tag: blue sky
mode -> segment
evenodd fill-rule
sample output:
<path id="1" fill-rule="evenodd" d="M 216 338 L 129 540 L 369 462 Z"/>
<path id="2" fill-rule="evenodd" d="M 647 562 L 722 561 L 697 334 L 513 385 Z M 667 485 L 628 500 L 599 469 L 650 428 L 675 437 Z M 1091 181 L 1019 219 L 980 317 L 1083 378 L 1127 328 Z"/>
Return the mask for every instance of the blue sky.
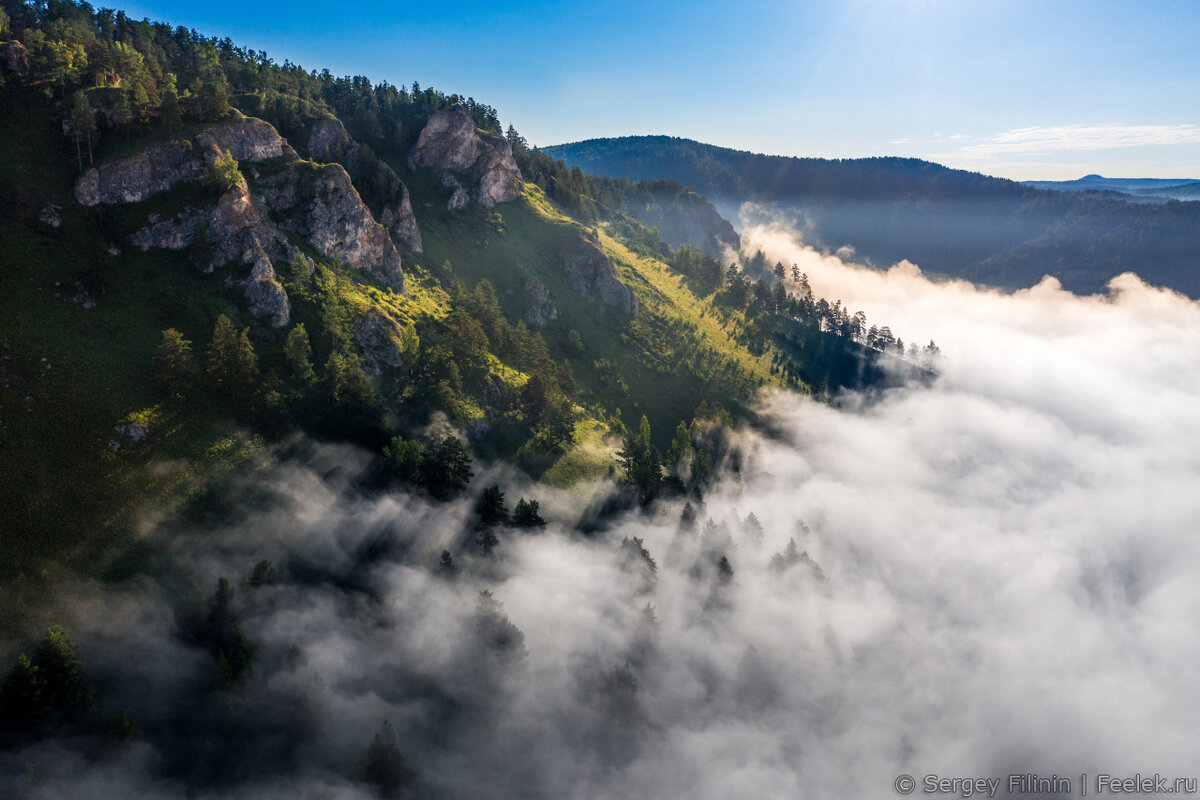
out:
<path id="1" fill-rule="evenodd" d="M 1011 178 L 1073 178 L 1092 171 L 1115 177 L 1200 177 L 1200 3 L 1021 0 L 844 0 L 840 2 L 662 2 L 613 0 L 574 4 L 477 2 L 360 4 L 207 1 L 203 4 L 149 0 L 123 6 L 129 14 L 183 24 L 312 68 L 458 92 L 492 105 L 533 143 L 545 145 L 599 136 L 670 134 L 757 152 L 830 157 L 906 155 Z"/>

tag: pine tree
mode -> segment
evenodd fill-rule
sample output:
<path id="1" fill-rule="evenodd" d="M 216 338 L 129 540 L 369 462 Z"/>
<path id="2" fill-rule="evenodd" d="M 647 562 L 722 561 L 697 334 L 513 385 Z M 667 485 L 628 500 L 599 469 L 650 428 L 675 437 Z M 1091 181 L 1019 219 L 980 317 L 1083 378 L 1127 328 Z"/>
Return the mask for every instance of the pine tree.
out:
<path id="1" fill-rule="evenodd" d="M 65 628 L 56 624 L 49 628 L 33 659 L 22 654 L 0 689 L 0 715 L 7 723 L 20 727 L 34 726 L 52 717 L 65 718 L 77 717 L 95 704 L 95 691 L 83 676 L 83 664 L 81 650 L 71 639 Z"/>
<path id="2" fill-rule="evenodd" d="M 437 574 L 442 577 L 448 579 L 452 579 L 456 577 L 458 573 L 458 567 L 449 551 L 443 550 L 440 557 L 437 569 Z"/>
<path id="3" fill-rule="evenodd" d="M 666 455 L 665 464 L 667 468 L 673 471 L 679 470 L 680 466 L 689 461 L 693 450 L 689 428 L 687 424 L 682 421 L 677 426 L 674 437 Z"/>
<path id="4" fill-rule="evenodd" d="M 662 479 L 662 471 L 658 454 L 652 443 L 650 427 L 647 417 L 643 414 L 637 433 L 627 436 L 624 449 L 619 453 L 619 460 L 625 471 L 624 485 L 637 491 L 641 504 L 646 507 L 655 499 L 661 487 Z"/>
<path id="5" fill-rule="evenodd" d="M 512 516 L 512 522 L 515 527 L 524 528 L 541 528 L 546 526 L 547 522 L 540 514 L 540 503 L 536 500 L 527 500 L 520 498 L 514 509 Z"/>
<path id="6" fill-rule="evenodd" d="M 414 776 L 399 749 L 397 736 L 395 730 L 389 721 L 385 720 L 373 738 L 367 752 L 365 770 L 366 779 L 376 787 L 384 798 L 396 797 L 404 786 L 411 782 Z"/>
<path id="7" fill-rule="evenodd" d="M 465 490 L 472 476 L 471 460 L 464 445 L 454 435 L 447 435 L 441 439 L 427 443 L 425 447 L 425 454 L 422 464 L 422 480 L 427 491 L 436 499 L 444 501 L 450 499 Z"/>
<path id="8" fill-rule="evenodd" d="M 406 440 L 400 436 L 395 436 L 383 450 L 383 468 L 388 476 L 404 484 L 415 485 L 421 483 L 425 458 L 425 448 L 420 441 Z"/>
<path id="9" fill-rule="evenodd" d="M 257 356 L 249 339 L 248 328 L 242 330 L 239 336 L 235 353 L 233 379 L 238 393 L 244 396 L 252 393 L 254 389 L 259 370 Z"/>
<path id="10" fill-rule="evenodd" d="M 328 388 L 333 404 L 354 415 L 374 411 L 378 405 L 378 393 L 365 373 L 359 356 L 353 351 L 332 352 L 326 363 L 325 371 Z"/>
<path id="11" fill-rule="evenodd" d="M 216 321 L 211 342 L 207 354 L 206 370 L 213 388 L 218 391 L 232 395 L 236 392 L 235 380 L 237 359 L 238 337 L 230 319 L 222 313 Z"/>
<path id="12" fill-rule="evenodd" d="M 285 342 L 285 357 L 292 371 L 293 377 L 304 387 L 312 386 L 318 381 L 311 358 L 312 352 L 310 340 L 305 327 L 303 323 L 298 323 L 289 333 Z"/>
<path id="13" fill-rule="evenodd" d="M 727 584 L 733 580 L 734 572 L 732 565 L 727 556 L 722 555 L 717 565 L 718 579 L 721 584 Z"/>
<path id="14" fill-rule="evenodd" d="M 509 513 L 504 501 L 504 492 L 495 484 L 484 489 L 477 502 L 475 509 L 480 525 L 486 529 L 497 525 L 506 524 L 509 520 Z"/>
<path id="15" fill-rule="evenodd" d="M 214 159 L 210 168 L 209 181 L 214 184 L 223 192 L 228 192 L 241 184 L 244 179 L 237 161 L 232 155 L 230 151 L 224 151 Z"/>
<path id="16" fill-rule="evenodd" d="M 178 329 L 170 328 L 163 331 L 155 362 L 160 381 L 164 384 L 173 397 L 178 398 L 182 397 L 194 376 L 195 364 L 190 341 L 184 338 Z"/>
<path id="17" fill-rule="evenodd" d="M 69 116 L 70 124 L 77 151 L 77 159 L 80 172 L 83 173 L 81 143 L 86 139 L 90 166 L 93 164 L 92 143 L 93 137 L 97 131 L 94 113 L 85 93 L 80 89 L 73 93 Z"/>

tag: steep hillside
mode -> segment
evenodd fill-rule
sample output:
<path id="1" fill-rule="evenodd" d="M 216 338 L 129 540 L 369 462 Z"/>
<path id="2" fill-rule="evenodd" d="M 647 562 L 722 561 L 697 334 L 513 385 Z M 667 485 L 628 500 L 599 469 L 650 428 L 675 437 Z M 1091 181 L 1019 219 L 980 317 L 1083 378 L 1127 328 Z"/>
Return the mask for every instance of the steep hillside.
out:
<path id="1" fill-rule="evenodd" d="M 822 394 L 882 377 L 874 364 L 896 341 L 871 339 L 848 310 L 806 294 L 799 276 L 757 262 L 736 270 L 682 243 L 713 252 L 736 244 L 736 236 L 703 199 L 674 184 L 636 184 L 587 176 L 527 147 L 515 130 L 502 135 L 494 109 L 456 96 L 311 73 L 197 34 L 67 3 L 13 10 L 12 27 L 25 61 L 8 60 L 2 94 L 0 245 L 0 456 L 4 565 L 9 574 L 31 574 L 45 557 L 97 565 L 148 520 L 205 504 L 206 487 L 230 469 L 248 469 L 275 444 L 302 435 L 360 444 L 380 455 L 380 471 L 440 497 L 433 471 L 403 468 L 388 457 L 442 458 L 447 433 L 463 437 L 478 458 L 503 460 L 557 483 L 609 474 L 622 438 L 644 414 L 660 451 L 701 407 L 738 415 L 761 386 L 788 385 Z"/>
<path id="2" fill-rule="evenodd" d="M 1147 280 L 1200 298 L 1200 207 L 1189 203 L 1133 204 L 1102 196 L 1052 192 L 914 159 L 880 158 L 834 160 L 757 155 L 675 138 L 656 136 L 591 140 L 546 148 L 547 154 L 592 173 L 630 179 L 674 179 L 707 196 L 731 216 L 746 199 L 769 204 L 768 212 L 782 213 L 801 225 L 814 243 L 831 251 L 848 245 L 861 257 L 882 267 L 907 258 L 931 273 L 965 278 L 1009 288 L 1027 287 L 1047 273 L 1058 277 L 1069 290 L 1096 292 L 1114 275 L 1133 270 Z"/>

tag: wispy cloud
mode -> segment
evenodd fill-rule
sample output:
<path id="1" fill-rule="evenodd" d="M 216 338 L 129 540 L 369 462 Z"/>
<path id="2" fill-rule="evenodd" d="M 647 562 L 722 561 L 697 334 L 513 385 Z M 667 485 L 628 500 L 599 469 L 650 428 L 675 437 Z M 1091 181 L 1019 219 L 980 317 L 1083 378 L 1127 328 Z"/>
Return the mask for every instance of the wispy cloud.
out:
<path id="1" fill-rule="evenodd" d="M 988 158 L 999 156 L 1046 154 L 1067 151 L 1091 151 L 1143 146 L 1200 143 L 1200 126 L 1187 124 L 1171 125 L 1095 125 L 1039 126 L 1020 128 L 1002 133 L 988 140 L 963 146 L 955 155 L 959 157 Z"/>

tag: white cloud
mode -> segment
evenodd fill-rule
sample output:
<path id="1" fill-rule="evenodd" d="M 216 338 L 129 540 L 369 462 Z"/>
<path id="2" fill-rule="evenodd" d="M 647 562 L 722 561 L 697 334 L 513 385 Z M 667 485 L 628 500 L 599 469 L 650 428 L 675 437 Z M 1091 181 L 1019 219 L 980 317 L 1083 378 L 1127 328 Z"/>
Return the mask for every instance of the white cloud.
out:
<path id="1" fill-rule="evenodd" d="M 1200 126 L 1185 124 L 1171 125 L 1098 125 L 1036 126 L 1011 130 L 975 144 L 966 145 L 946 157 L 990 159 L 999 156 L 1024 156 L 1048 154 L 1066 151 L 1092 151 L 1144 146 L 1189 144 L 1200 143 Z"/>

